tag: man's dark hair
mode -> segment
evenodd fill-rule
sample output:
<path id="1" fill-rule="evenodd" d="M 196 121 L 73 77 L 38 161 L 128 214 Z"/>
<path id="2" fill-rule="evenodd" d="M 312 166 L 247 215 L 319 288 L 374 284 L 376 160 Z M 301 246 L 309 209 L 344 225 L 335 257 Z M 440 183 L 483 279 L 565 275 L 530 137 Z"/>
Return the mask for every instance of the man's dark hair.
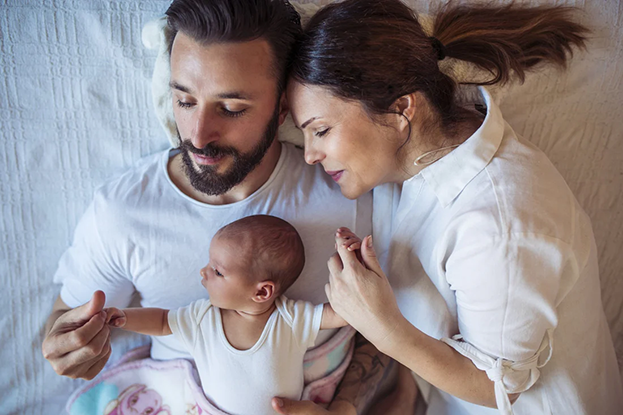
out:
<path id="1" fill-rule="evenodd" d="M 261 38 L 267 41 L 273 53 L 273 69 L 278 82 L 278 90 L 279 96 L 284 91 L 287 79 L 287 69 L 293 45 L 301 33 L 300 16 L 287 0 L 174 0 L 166 13 L 169 32 L 168 41 L 169 55 L 176 34 L 180 31 L 200 44 L 206 44 L 228 42 L 241 42 L 250 41 Z"/>

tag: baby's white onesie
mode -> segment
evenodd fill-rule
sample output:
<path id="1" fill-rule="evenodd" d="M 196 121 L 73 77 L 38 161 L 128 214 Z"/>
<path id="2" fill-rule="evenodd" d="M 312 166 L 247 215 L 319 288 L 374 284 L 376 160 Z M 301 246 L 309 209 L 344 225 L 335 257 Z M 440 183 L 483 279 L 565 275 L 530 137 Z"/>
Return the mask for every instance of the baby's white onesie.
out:
<path id="1" fill-rule="evenodd" d="M 272 397 L 277 396 L 299 400 L 304 387 L 303 376 L 303 362 L 305 351 L 313 346 L 321 324 L 323 304 L 315 305 L 309 302 L 291 300 L 282 295 L 275 302 L 276 308 L 269 318 L 260 337 L 254 346 L 246 350 L 236 350 L 227 340 L 223 328 L 220 309 L 212 306 L 209 299 L 198 300 L 185 307 L 168 312 L 168 321 L 172 332 L 186 347 L 195 360 L 204 391 L 209 401 L 224 412 L 237 415 L 251 415 L 276 414 L 270 405 Z"/>

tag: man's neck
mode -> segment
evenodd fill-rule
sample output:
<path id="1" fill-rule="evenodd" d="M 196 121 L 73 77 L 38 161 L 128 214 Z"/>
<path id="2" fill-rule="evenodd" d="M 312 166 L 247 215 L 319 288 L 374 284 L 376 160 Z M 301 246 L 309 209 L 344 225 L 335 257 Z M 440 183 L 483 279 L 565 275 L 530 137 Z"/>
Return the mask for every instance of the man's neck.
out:
<path id="1" fill-rule="evenodd" d="M 263 185 L 264 185 L 272 174 L 279 160 L 282 149 L 281 143 L 276 138 L 266 153 L 258 166 L 239 184 L 223 194 L 214 196 L 205 194 L 196 190 L 190 183 L 190 180 L 184 172 L 181 154 L 178 154 L 170 159 L 168 163 L 168 174 L 175 185 L 186 195 L 196 200 L 207 204 L 216 205 L 222 205 L 234 203 L 245 199 L 251 195 Z"/>

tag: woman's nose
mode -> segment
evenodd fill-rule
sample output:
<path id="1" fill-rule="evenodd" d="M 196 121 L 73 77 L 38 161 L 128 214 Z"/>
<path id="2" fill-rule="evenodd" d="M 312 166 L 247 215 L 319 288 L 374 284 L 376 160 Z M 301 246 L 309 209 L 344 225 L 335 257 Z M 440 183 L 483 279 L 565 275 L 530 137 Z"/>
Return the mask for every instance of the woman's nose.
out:
<path id="1" fill-rule="evenodd" d="M 312 140 L 305 139 L 305 143 L 304 156 L 306 163 L 313 165 L 318 163 L 322 161 L 325 157 L 325 156 L 320 150 L 317 145 L 312 143 Z"/>

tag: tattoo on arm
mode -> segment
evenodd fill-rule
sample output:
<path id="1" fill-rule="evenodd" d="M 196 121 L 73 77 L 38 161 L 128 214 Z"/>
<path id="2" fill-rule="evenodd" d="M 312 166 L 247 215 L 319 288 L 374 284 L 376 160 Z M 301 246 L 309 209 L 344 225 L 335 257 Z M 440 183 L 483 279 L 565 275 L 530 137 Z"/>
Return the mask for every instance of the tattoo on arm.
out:
<path id="1" fill-rule="evenodd" d="M 391 365 L 392 359 L 379 351 L 361 335 L 357 333 L 355 339 L 355 348 L 352 360 L 341 382 L 338 386 L 333 402 L 346 401 L 353 405 L 357 409 L 357 413 L 361 413 L 369 404 Z"/>

